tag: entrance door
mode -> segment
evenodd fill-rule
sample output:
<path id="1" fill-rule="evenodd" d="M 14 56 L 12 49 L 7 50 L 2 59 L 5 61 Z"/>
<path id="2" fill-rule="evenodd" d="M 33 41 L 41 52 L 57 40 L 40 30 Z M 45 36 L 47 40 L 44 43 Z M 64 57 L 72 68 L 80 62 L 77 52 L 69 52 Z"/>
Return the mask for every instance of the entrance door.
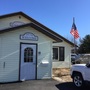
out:
<path id="1" fill-rule="evenodd" d="M 22 81 L 26 80 L 35 79 L 36 73 L 36 44 L 21 44 L 21 60 L 20 73 L 20 80 Z"/>

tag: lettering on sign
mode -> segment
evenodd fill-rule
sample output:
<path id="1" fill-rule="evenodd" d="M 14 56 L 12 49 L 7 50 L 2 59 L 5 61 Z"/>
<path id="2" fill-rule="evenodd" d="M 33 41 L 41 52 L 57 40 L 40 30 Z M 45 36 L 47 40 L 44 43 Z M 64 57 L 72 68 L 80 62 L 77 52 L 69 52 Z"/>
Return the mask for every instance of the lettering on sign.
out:
<path id="1" fill-rule="evenodd" d="M 36 36 L 32 33 L 28 32 L 24 33 L 26 34 L 20 35 L 20 39 L 23 40 L 28 40 L 37 41 L 38 40 L 38 36 Z"/>
<path id="2" fill-rule="evenodd" d="M 15 22 L 10 22 L 10 26 L 13 27 L 20 26 L 18 25 L 23 25 L 24 23 L 25 22 L 17 21 L 13 21 Z"/>

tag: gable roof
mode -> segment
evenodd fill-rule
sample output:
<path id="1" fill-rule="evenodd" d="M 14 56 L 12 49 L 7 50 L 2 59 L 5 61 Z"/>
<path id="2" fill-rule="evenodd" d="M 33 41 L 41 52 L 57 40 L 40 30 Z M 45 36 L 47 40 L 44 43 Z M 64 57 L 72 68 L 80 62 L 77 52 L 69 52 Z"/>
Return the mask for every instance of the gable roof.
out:
<path id="1" fill-rule="evenodd" d="M 22 25 L 15 27 L 9 28 L 2 30 L 0 30 L 0 33 L 3 33 L 10 30 L 11 32 L 11 30 L 15 30 L 15 29 L 27 26 L 29 26 L 33 27 L 38 30 L 44 34 L 57 41 L 58 42 L 62 42 L 63 40 L 70 44 L 70 45 L 74 45 L 75 44 L 71 42 L 62 36 L 52 30 L 40 23 L 35 20 L 22 12 L 16 12 L 14 13 L 8 14 L 0 16 L 0 19 L 13 16 L 20 15 L 24 16 L 26 18 L 31 21 L 31 23 Z"/>
<path id="2" fill-rule="evenodd" d="M 25 27 L 29 26 L 36 29 L 37 30 L 42 33 L 49 37 L 58 42 L 62 42 L 61 38 L 59 38 L 59 37 L 54 35 L 49 32 L 38 26 L 33 23 L 27 23 L 29 24 L 24 24 L 16 27 L 12 27 L 1 30 L 0 29 L 0 34 L 11 31 L 19 29 Z"/>

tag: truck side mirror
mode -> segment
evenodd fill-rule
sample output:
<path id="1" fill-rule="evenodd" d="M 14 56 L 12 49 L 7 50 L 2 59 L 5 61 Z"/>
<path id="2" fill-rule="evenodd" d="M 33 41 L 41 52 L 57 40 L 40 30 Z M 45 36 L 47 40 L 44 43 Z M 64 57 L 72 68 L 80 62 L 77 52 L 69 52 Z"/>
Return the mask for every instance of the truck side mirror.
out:
<path id="1" fill-rule="evenodd" d="M 90 63 L 87 63 L 86 65 L 89 69 L 90 67 Z"/>

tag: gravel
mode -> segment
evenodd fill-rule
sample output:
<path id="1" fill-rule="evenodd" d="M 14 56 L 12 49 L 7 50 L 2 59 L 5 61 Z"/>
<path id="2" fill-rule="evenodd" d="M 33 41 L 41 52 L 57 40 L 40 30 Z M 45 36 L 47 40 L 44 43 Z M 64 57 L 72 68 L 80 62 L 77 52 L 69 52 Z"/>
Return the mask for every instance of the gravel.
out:
<path id="1" fill-rule="evenodd" d="M 70 75 L 70 69 L 68 68 L 57 68 L 59 69 L 55 68 L 57 69 L 53 69 L 53 77 L 52 75 L 53 79 L 54 79 L 61 82 L 72 82 L 72 79 Z"/>

